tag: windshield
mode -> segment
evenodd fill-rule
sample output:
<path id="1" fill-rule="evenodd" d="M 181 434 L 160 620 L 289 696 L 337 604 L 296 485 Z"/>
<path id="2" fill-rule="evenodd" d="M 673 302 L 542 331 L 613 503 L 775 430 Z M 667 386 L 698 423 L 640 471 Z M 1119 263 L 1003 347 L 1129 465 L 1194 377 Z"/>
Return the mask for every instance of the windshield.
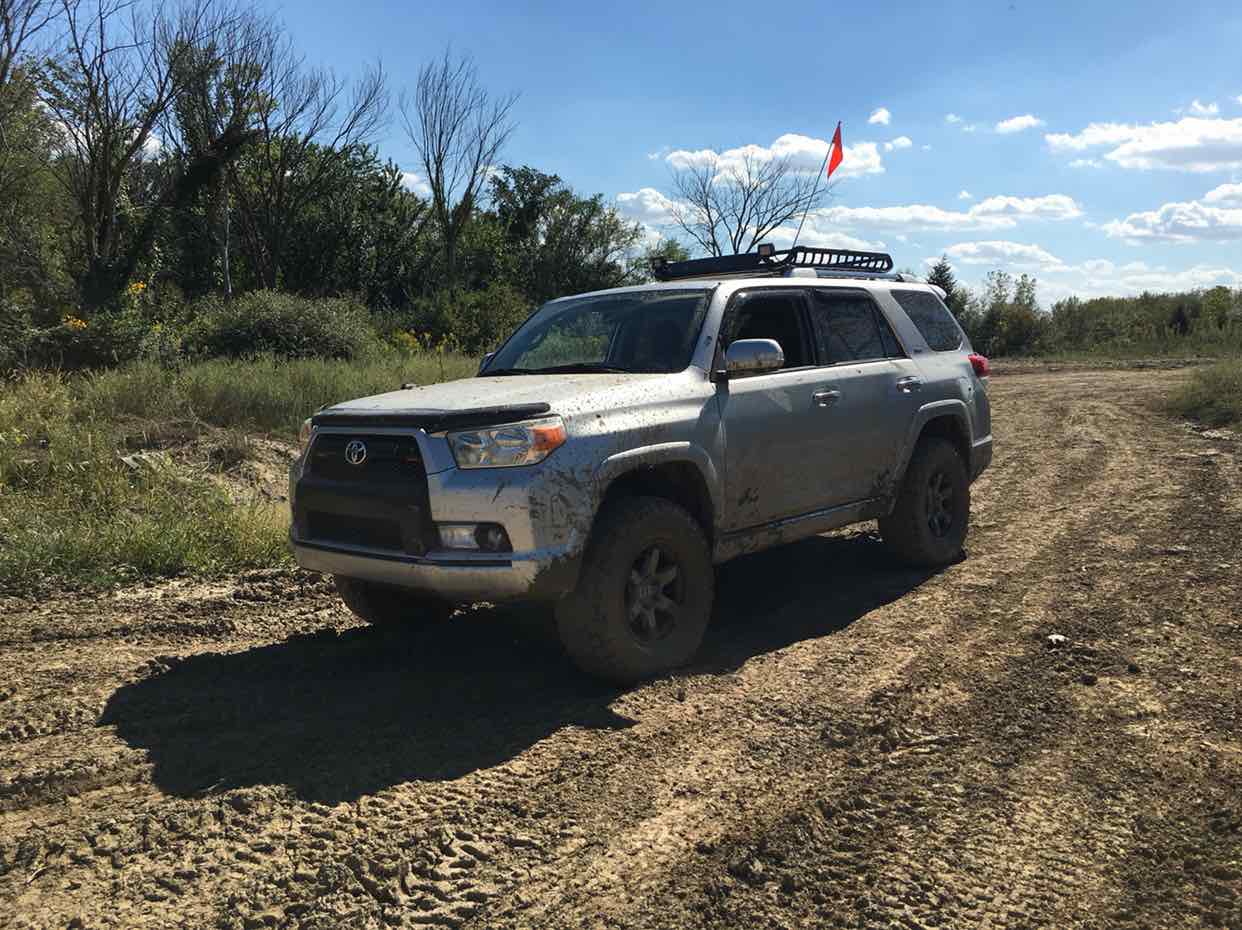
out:
<path id="1" fill-rule="evenodd" d="M 705 315 L 710 291 L 705 288 L 682 290 L 658 290 L 608 294 L 557 301 L 545 305 L 526 321 L 495 355 L 481 374 L 520 374 L 565 371 L 679 372 L 687 367 Z"/>

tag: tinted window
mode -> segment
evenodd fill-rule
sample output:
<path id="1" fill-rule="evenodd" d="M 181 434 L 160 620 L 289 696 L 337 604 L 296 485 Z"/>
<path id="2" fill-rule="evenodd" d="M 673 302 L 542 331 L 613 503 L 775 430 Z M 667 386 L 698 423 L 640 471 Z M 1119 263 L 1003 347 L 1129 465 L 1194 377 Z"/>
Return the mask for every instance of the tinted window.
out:
<path id="1" fill-rule="evenodd" d="M 812 364 L 803 333 L 801 293 L 761 293 L 741 294 L 732 306 L 729 319 L 725 327 L 724 347 L 740 339 L 773 339 L 780 345 L 785 357 L 784 368 L 795 368 Z"/>
<path id="2" fill-rule="evenodd" d="M 873 303 L 867 295 L 852 293 L 834 293 L 826 289 L 817 289 L 812 292 L 812 318 L 821 364 L 825 364 L 882 359 L 892 354 L 886 346 Z"/>
<path id="3" fill-rule="evenodd" d="M 954 350 L 960 347 L 962 342 L 962 334 L 947 307 L 932 293 L 920 291 L 892 290 L 891 294 L 907 314 L 933 350 L 942 351 Z"/>

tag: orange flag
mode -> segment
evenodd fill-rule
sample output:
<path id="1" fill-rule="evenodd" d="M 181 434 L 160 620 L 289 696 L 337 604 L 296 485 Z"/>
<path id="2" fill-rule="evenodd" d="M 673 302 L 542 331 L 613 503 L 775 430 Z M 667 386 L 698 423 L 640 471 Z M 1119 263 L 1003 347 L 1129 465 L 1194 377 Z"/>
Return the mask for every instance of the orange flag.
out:
<path id="1" fill-rule="evenodd" d="M 843 161 L 843 149 L 841 137 L 841 123 L 839 122 L 832 139 L 830 151 L 830 157 L 827 164 L 827 177 L 830 179 L 834 171 Z"/>

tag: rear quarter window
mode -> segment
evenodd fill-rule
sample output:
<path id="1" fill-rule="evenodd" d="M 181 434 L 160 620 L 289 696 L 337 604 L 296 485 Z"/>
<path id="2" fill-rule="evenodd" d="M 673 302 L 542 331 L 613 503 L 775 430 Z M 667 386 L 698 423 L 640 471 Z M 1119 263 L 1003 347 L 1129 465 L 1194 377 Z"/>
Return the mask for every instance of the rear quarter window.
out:
<path id="1" fill-rule="evenodd" d="M 936 295 L 925 291 L 893 290 L 889 292 L 910 318 L 924 338 L 931 349 L 938 351 L 950 351 L 960 348 L 963 342 L 963 335 L 950 311 Z"/>

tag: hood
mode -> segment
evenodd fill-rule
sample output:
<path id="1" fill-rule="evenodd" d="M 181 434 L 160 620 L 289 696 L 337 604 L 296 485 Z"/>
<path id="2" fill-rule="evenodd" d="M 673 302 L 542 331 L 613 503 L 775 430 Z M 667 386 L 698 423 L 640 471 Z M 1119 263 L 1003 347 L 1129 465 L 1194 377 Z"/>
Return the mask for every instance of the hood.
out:
<path id="1" fill-rule="evenodd" d="M 475 377 L 394 391 L 337 404 L 318 412 L 313 419 L 316 425 L 418 426 L 430 431 L 511 422 L 551 413 L 569 417 L 584 410 L 614 409 L 648 402 L 655 384 L 679 379 L 678 375 L 658 374 L 560 374 Z"/>

